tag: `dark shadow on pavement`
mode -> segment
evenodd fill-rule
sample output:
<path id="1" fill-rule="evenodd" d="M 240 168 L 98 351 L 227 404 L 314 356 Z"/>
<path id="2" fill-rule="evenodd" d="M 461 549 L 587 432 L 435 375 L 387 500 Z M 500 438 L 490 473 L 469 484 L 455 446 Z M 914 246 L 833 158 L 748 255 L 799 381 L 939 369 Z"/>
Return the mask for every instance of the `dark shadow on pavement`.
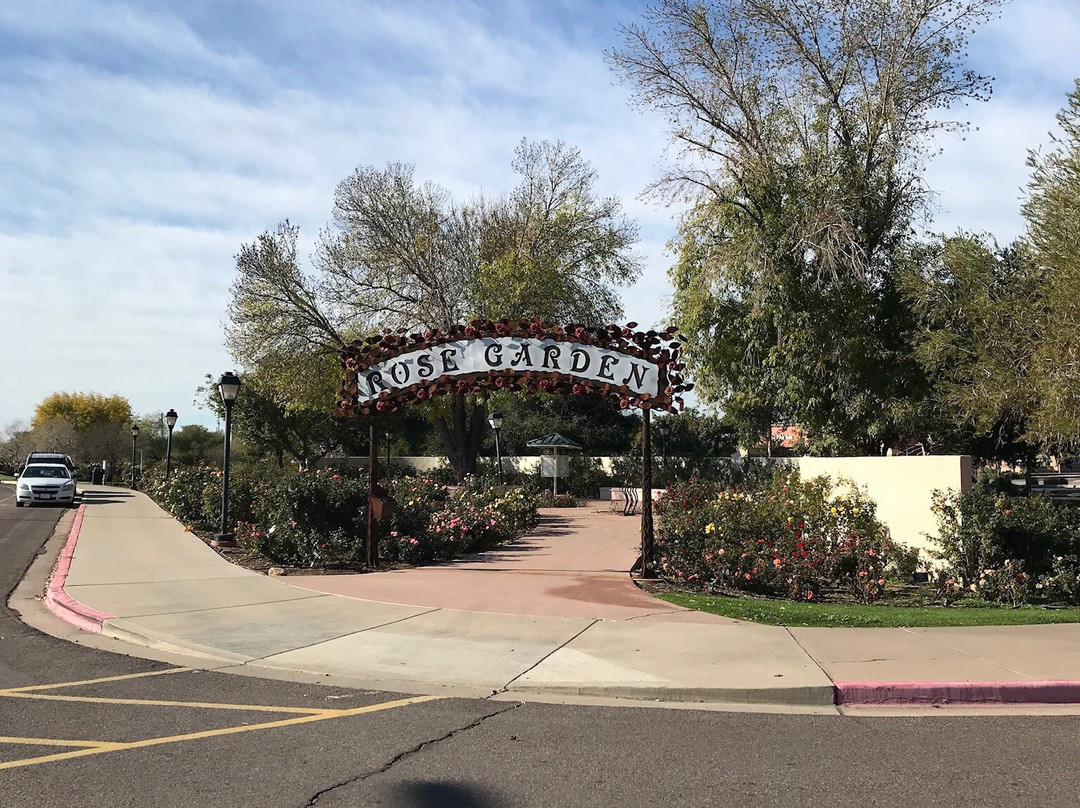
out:
<path id="1" fill-rule="evenodd" d="M 124 491 L 83 491 L 76 502 L 78 504 L 78 499 L 81 499 L 82 504 L 88 505 L 109 504 L 116 504 L 132 497 L 132 493 Z"/>
<path id="2" fill-rule="evenodd" d="M 472 785 L 426 781 L 420 781 L 395 786 L 394 791 L 397 798 L 393 804 L 411 808 L 502 808 L 508 805 L 506 801 L 498 798 L 485 789 Z"/>
<path id="3" fill-rule="evenodd" d="M 537 527 L 528 533 L 526 537 L 538 537 L 568 535 L 573 531 L 570 529 L 571 521 L 569 518 L 561 516 L 550 516 L 546 515 L 540 517 Z"/>

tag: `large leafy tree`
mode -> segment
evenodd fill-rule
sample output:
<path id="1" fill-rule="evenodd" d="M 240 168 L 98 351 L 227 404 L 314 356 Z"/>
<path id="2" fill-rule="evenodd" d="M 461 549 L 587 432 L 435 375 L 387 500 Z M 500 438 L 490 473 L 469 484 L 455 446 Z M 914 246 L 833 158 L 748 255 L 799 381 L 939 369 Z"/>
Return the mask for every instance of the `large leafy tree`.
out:
<path id="1" fill-rule="evenodd" d="M 252 455 L 271 458 L 280 468 L 284 468 L 287 460 L 305 466 L 343 448 L 355 453 L 367 445 L 367 434 L 360 435 L 358 425 L 354 421 L 332 413 L 326 407 L 318 408 L 285 404 L 275 393 L 271 383 L 257 368 L 244 375 L 241 391 L 232 409 L 233 429 Z M 222 419 L 225 413 L 213 376 L 207 375 L 204 385 L 198 389 L 204 403 Z"/>
<path id="2" fill-rule="evenodd" d="M 106 461 L 114 465 L 130 455 L 130 426 L 134 419 L 127 398 L 117 395 L 107 396 L 91 393 L 58 392 L 45 397 L 36 408 L 28 437 L 35 449 L 42 451 L 59 451 L 72 455 L 79 463 L 88 463 Z"/>
<path id="3" fill-rule="evenodd" d="M 93 393 L 80 393 L 58 392 L 50 395 L 40 402 L 36 408 L 32 421 L 32 426 L 37 427 L 49 420 L 61 420 L 68 424 L 77 432 L 96 425 L 107 424 L 129 425 L 132 418 L 131 408 L 127 399 L 119 395 L 105 396 Z"/>
<path id="4" fill-rule="evenodd" d="M 664 0 L 647 13 L 644 24 L 625 27 L 625 47 L 610 55 L 617 72 L 637 89 L 636 102 L 667 115 L 679 158 L 652 191 L 691 202 L 675 244 L 678 260 L 672 271 L 674 320 L 690 339 L 688 357 L 702 396 L 720 402 L 747 437 L 766 434 L 769 423 L 783 417 L 805 425 L 818 450 L 849 451 L 874 447 L 903 431 L 922 384 L 912 353 L 912 324 L 896 280 L 911 232 L 927 200 L 922 166 L 934 131 L 959 127 L 940 113 L 956 102 L 988 96 L 989 80 L 963 68 L 966 36 L 1001 5 L 1001 0 Z"/>
<path id="5" fill-rule="evenodd" d="M 364 166 L 342 181 L 336 189 L 333 224 L 321 237 L 311 274 L 303 271 L 297 258 L 297 230 L 287 222 L 240 249 L 229 317 L 228 344 L 244 366 L 257 368 L 276 400 L 289 407 L 331 405 L 341 376 L 336 353 L 349 341 L 381 329 L 439 328 L 478 317 L 524 316 L 597 325 L 622 316 L 616 287 L 637 278 L 640 263 L 631 250 L 637 232 L 615 199 L 596 196 L 594 172 L 578 151 L 559 143 L 521 143 L 513 167 L 522 180 L 508 195 L 476 198 L 464 204 L 454 202 L 447 191 L 432 183 L 417 183 L 411 167 L 394 163 L 383 169 Z M 485 428 L 485 407 L 472 395 L 456 394 L 427 405 L 448 458 L 460 476 L 473 471 Z"/>
<path id="6" fill-rule="evenodd" d="M 1028 224 L 1028 235 L 1039 263 L 1046 271 L 1042 297 L 1047 313 L 1044 330 L 1039 334 L 1033 361 L 1033 380 L 1039 392 L 1040 405 L 1031 418 L 1030 435 L 1053 447 L 1073 449 L 1080 441 L 1080 337 L 1076 325 L 1080 320 L 1080 82 L 1079 78 L 1064 107 L 1056 116 L 1061 130 L 1048 154 L 1033 152 L 1029 159 L 1032 175 L 1023 212 Z"/>
<path id="7" fill-rule="evenodd" d="M 1046 269 L 1036 261 L 1031 247 L 1022 240 L 1003 249 L 988 235 L 960 234 L 926 247 L 904 275 L 903 288 L 917 316 L 919 337 L 916 353 L 930 381 L 930 392 L 920 412 L 924 431 L 942 448 L 1030 465 L 1040 442 L 1031 439 L 1031 422 L 1044 404 L 1037 383 L 1036 352 L 1047 324 Z"/>

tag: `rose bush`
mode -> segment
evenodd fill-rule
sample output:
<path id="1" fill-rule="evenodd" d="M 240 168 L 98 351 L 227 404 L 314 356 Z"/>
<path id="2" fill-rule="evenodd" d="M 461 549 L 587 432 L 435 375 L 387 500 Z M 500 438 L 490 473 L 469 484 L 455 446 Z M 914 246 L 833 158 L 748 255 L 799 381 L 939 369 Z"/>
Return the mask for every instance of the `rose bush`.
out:
<path id="1" fill-rule="evenodd" d="M 782 470 L 748 488 L 725 488 L 715 483 L 693 480 L 672 486 L 656 506 L 659 566 L 663 576 L 677 583 L 713 590 L 744 590 L 772 596 L 811 600 L 842 590 L 867 603 L 883 593 L 892 560 L 911 553 L 898 547 L 875 515 L 875 505 L 862 492 L 836 493 L 827 477 L 803 481 L 795 472 Z"/>
<path id="2" fill-rule="evenodd" d="M 385 535 L 380 536 L 380 555 L 388 560 L 416 564 L 451 558 L 491 548 L 517 537 L 531 529 L 536 523 L 536 499 L 519 487 L 494 487 L 472 478 L 453 491 L 427 478 L 405 478 L 391 482 L 390 491 L 398 503 Z"/>
<path id="3" fill-rule="evenodd" d="M 1019 497 L 1006 495 L 988 486 L 981 486 L 965 492 L 935 492 L 934 508 L 938 521 L 938 534 L 935 538 L 941 550 L 935 555 L 942 564 L 938 582 L 943 596 L 952 599 L 970 597 L 1013 605 L 1035 602 L 1062 604 L 1080 604 L 1080 511 L 1042 496 Z"/>

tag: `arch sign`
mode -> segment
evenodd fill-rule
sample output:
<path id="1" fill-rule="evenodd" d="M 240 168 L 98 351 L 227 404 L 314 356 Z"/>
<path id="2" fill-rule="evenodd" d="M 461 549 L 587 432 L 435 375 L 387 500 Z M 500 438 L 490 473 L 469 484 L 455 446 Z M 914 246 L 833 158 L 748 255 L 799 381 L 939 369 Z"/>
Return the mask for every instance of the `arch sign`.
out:
<path id="1" fill-rule="evenodd" d="M 342 353 L 346 376 L 340 395 L 340 409 L 345 415 L 372 416 L 397 412 L 403 407 L 442 395 L 497 390 L 602 396 L 617 400 L 620 409 L 641 408 L 643 416 L 642 572 L 646 575 L 651 572 L 652 530 L 650 412 L 654 410 L 677 412 L 684 407 L 680 394 L 694 387 L 683 378 L 682 339 L 675 329 L 640 331 L 635 323 L 594 328 L 575 324 L 560 326 L 534 319 L 483 320 L 417 333 L 387 331 L 351 344 Z M 372 470 L 376 461 L 373 439 L 371 456 Z M 373 487 L 375 474 L 369 476 Z"/>
<path id="2" fill-rule="evenodd" d="M 343 353 L 346 375 L 340 406 L 345 414 L 370 415 L 395 412 L 403 406 L 454 392 L 462 393 L 493 389 L 617 397 L 620 407 L 677 411 L 684 405 L 679 393 L 693 388 L 682 378 L 681 343 L 673 327 L 661 332 L 634 330 L 636 324 L 590 328 L 578 325 L 562 327 L 534 320 L 477 321 L 466 325 L 421 333 L 387 332 L 352 344 Z"/>

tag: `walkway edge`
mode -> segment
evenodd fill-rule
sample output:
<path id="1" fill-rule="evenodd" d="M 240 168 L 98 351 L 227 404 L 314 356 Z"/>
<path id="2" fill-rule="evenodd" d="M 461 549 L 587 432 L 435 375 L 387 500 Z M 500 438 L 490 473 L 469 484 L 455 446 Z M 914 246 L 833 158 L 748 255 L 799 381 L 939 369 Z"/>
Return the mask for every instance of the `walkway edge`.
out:
<path id="1" fill-rule="evenodd" d="M 100 633 L 105 620 L 112 619 L 113 615 L 96 610 L 81 603 L 66 593 L 65 586 L 84 518 L 86 505 L 84 504 L 78 508 L 65 544 L 61 552 L 45 592 L 44 599 L 47 608 L 58 617 L 82 630 L 93 633 Z"/>
<path id="2" fill-rule="evenodd" d="M 953 704 L 979 705 L 1066 704 L 1080 704 L 1080 680 L 1052 680 L 1046 681 L 962 682 L 835 682 L 836 706 L 855 706 Z"/>

